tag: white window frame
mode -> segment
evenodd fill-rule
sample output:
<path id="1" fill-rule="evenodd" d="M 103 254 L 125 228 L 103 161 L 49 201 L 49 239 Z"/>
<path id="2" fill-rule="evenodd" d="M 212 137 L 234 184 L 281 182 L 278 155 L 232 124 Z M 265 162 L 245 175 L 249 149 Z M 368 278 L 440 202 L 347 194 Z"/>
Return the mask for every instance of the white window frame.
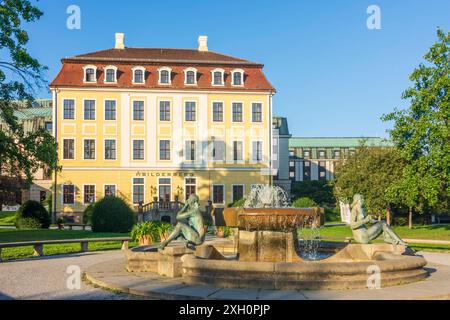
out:
<path id="1" fill-rule="evenodd" d="M 245 141 L 241 139 L 237 139 L 235 138 L 231 141 L 232 143 L 232 145 L 231 150 L 232 148 L 231 162 L 234 163 L 240 164 L 245 163 L 245 154 L 246 156 L 245 147 Z M 234 160 L 234 142 L 241 142 L 242 146 L 242 160 Z"/>
<path id="2" fill-rule="evenodd" d="M 94 65 L 86 65 L 84 66 L 83 67 L 83 83 L 89 84 L 96 83 L 98 82 L 97 75 L 97 67 Z M 94 71 L 94 73 L 95 81 L 87 81 L 87 75 L 86 73 L 87 69 L 93 69 Z"/>
<path id="3" fill-rule="evenodd" d="M 143 138 L 139 138 L 141 139 L 132 139 L 131 146 L 131 157 L 132 161 L 145 161 L 146 159 L 146 154 L 145 139 Z M 144 156 L 143 159 L 135 159 L 134 156 L 134 141 L 143 141 L 143 145 L 144 149 L 143 152 Z"/>
<path id="4" fill-rule="evenodd" d="M 159 188 L 161 185 L 166 186 L 169 184 L 160 184 L 160 179 L 169 179 L 170 181 L 170 197 L 169 201 L 172 201 L 173 195 L 173 190 L 174 192 L 173 186 L 173 182 L 172 177 L 164 177 L 161 176 L 157 177 L 157 190 L 156 192 L 158 200 L 160 199 L 159 196 Z"/>
<path id="5" fill-rule="evenodd" d="M 226 189 L 225 184 L 213 184 L 211 187 L 211 198 L 213 204 L 224 205 L 225 205 L 226 201 Z M 223 191 L 222 195 L 223 197 L 223 201 L 222 203 L 216 202 L 214 202 L 214 186 L 221 186 L 223 187 Z"/>
<path id="6" fill-rule="evenodd" d="M 183 70 L 184 72 L 184 84 L 186 85 L 193 86 L 197 85 L 197 69 L 192 67 L 190 67 Z M 187 83 L 187 73 L 190 71 L 194 72 L 194 83 Z"/>
<path id="7" fill-rule="evenodd" d="M 111 122 L 116 122 L 118 117 L 118 103 L 117 99 L 112 99 L 107 98 L 103 99 L 103 101 L 104 121 Z M 106 119 L 106 101 L 115 101 L 116 110 L 115 111 L 115 120 Z M 96 107 L 97 109 L 97 106 Z"/>
<path id="8" fill-rule="evenodd" d="M 224 123 L 225 121 L 225 114 L 226 116 L 225 107 L 225 102 L 220 100 L 214 100 L 212 101 L 211 102 L 211 122 L 214 123 Z M 214 121 L 214 103 L 221 103 L 222 105 L 222 121 Z"/>
<path id="9" fill-rule="evenodd" d="M 187 163 L 194 163 L 197 159 L 197 154 L 196 156 L 197 150 L 197 145 L 198 145 L 196 140 L 194 139 L 186 139 L 185 141 L 184 139 L 184 144 L 183 149 L 184 147 L 183 155 L 184 161 Z M 186 144 L 188 141 L 190 142 L 194 141 L 194 159 L 195 160 L 187 159 L 187 153 Z"/>
<path id="10" fill-rule="evenodd" d="M 104 83 L 107 84 L 117 84 L 117 72 L 118 68 L 116 66 L 112 65 L 107 65 L 109 66 L 104 67 Z M 107 81 L 107 71 L 110 70 L 114 70 L 114 81 Z"/>
<path id="11" fill-rule="evenodd" d="M 236 186 L 242 186 L 243 190 L 243 197 L 245 197 L 245 184 L 232 184 L 231 187 L 231 191 L 232 203 L 234 203 L 235 202 L 233 189 L 235 185 Z"/>
<path id="12" fill-rule="evenodd" d="M 231 81 L 233 86 L 242 87 L 244 86 L 244 70 L 242 69 L 233 69 L 231 73 L 232 77 Z M 240 73 L 241 79 L 241 84 L 235 84 L 234 79 L 234 74 L 236 73 Z"/>
<path id="13" fill-rule="evenodd" d="M 186 182 L 187 179 L 195 179 L 195 194 L 197 194 L 197 189 L 198 191 L 197 184 L 197 177 L 185 177 L 184 180 L 184 189 L 185 197 L 184 197 L 186 200 L 186 192 L 187 188 L 186 187 L 188 184 Z M 189 184 L 189 186 L 191 186 L 194 184 Z"/>
<path id="14" fill-rule="evenodd" d="M 114 196 L 118 197 L 117 196 L 118 193 L 117 184 L 111 183 L 106 183 L 104 184 L 103 185 L 103 196 L 106 197 L 105 187 L 108 186 L 114 186 L 115 188 L 115 192 Z"/>
<path id="15" fill-rule="evenodd" d="M 172 69 L 169 67 L 162 67 L 158 69 L 158 85 L 169 85 L 173 84 L 171 82 Z M 163 71 L 167 71 L 169 72 L 169 76 L 168 78 L 169 82 L 167 83 L 162 83 L 161 80 L 161 72 Z"/>
<path id="16" fill-rule="evenodd" d="M 255 124 L 260 124 L 264 123 L 264 105 L 262 101 L 252 101 L 250 105 L 250 112 L 251 122 Z M 253 105 L 256 104 L 260 104 L 261 106 L 261 121 L 254 121 L 253 118 Z"/>
<path id="17" fill-rule="evenodd" d="M 145 67 L 140 66 L 136 66 L 131 69 L 132 71 L 132 84 L 137 84 L 137 85 L 141 84 L 145 84 L 145 75 L 146 71 Z M 142 71 L 143 75 L 143 76 L 142 82 L 136 82 L 135 75 L 135 71 L 139 71 L 138 70 Z"/>
<path id="18" fill-rule="evenodd" d="M 134 183 L 133 179 L 138 178 L 143 179 L 143 184 L 142 184 L 144 189 L 143 194 L 143 204 L 147 203 L 146 202 L 146 181 L 145 177 L 136 176 L 132 176 L 134 177 L 131 177 L 131 202 L 133 206 L 140 204 L 138 203 L 134 203 Z M 140 183 L 139 185 L 141 185 Z"/>
<path id="19" fill-rule="evenodd" d="M 244 123 L 245 121 L 245 105 L 243 101 L 231 101 L 230 109 L 231 113 L 230 114 L 231 118 L 231 122 L 234 123 Z M 235 104 L 236 103 L 240 103 L 242 106 L 242 121 L 234 121 L 233 114 L 233 104 Z"/>
<path id="20" fill-rule="evenodd" d="M 172 123 L 173 117 L 173 109 L 172 104 L 173 106 L 173 101 L 169 99 L 161 99 L 157 101 L 157 111 L 158 115 L 157 121 L 161 123 Z M 169 102 L 169 109 L 170 119 L 168 120 L 161 120 L 161 102 Z"/>
<path id="21" fill-rule="evenodd" d="M 136 122 L 140 123 L 145 122 L 146 116 L 146 111 L 147 107 L 146 104 L 146 100 L 144 99 L 132 99 L 131 102 L 131 120 L 132 122 Z M 134 119 L 134 103 L 136 102 L 143 102 L 143 109 L 144 107 L 143 114 L 144 116 L 142 120 L 138 120 Z"/>
<path id="22" fill-rule="evenodd" d="M 214 86 L 224 86 L 225 84 L 224 76 L 225 72 L 225 70 L 221 68 L 216 68 L 211 71 L 211 85 Z M 220 72 L 221 74 L 221 84 L 215 84 L 214 81 L 214 73 L 216 72 Z"/>
<path id="23" fill-rule="evenodd" d="M 95 138 L 83 138 L 82 140 L 83 142 L 82 147 L 82 151 L 83 155 L 82 159 L 88 161 L 93 161 L 97 160 L 98 149 L 97 146 L 97 139 Z M 85 140 L 94 140 L 94 142 L 95 154 L 93 159 L 86 159 L 85 156 Z"/>
<path id="24" fill-rule="evenodd" d="M 184 122 L 191 123 L 196 123 L 198 118 L 198 104 L 196 100 L 185 100 L 183 104 L 184 104 L 183 109 L 183 114 Z M 187 103 L 194 103 L 195 107 L 194 114 L 195 112 L 195 120 L 187 120 L 186 117 L 186 111 Z"/>
<path id="25" fill-rule="evenodd" d="M 96 184 L 88 183 L 84 184 L 82 184 L 82 196 L 83 204 L 85 205 L 89 205 L 95 203 L 97 196 L 96 198 L 97 187 L 96 189 Z M 85 195 L 85 186 L 94 186 L 94 198 L 93 202 L 86 202 Z"/>
<path id="26" fill-rule="evenodd" d="M 70 184 L 70 183 L 68 184 L 62 184 L 61 187 L 61 199 L 60 203 L 63 205 L 75 205 L 76 203 L 76 186 L 74 184 Z M 64 186 L 72 186 L 74 187 L 73 198 L 73 202 L 71 203 L 64 203 Z"/>
<path id="27" fill-rule="evenodd" d="M 103 141 L 103 157 L 105 161 L 116 161 L 118 157 L 118 146 L 117 139 L 115 138 L 111 138 L 105 137 Z M 115 154 L 115 158 L 113 159 L 107 159 L 106 156 L 106 140 L 114 140 L 115 142 L 116 151 Z"/>
<path id="28" fill-rule="evenodd" d="M 158 161 L 167 162 L 171 162 L 173 159 L 173 143 L 172 139 L 164 138 L 160 138 L 157 143 L 158 143 L 157 147 L 158 151 L 158 153 L 157 157 Z M 170 143 L 170 149 L 169 158 L 171 159 L 161 159 L 160 146 L 160 142 L 163 141 L 169 141 Z"/>
<path id="29" fill-rule="evenodd" d="M 76 138 L 74 137 L 64 137 L 62 140 L 61 149 L 62 159 L 65 160 L 76 160 Z M 64 141 L 67 140 L 73 140 L 74 142 L 74 150 L 73 155 L 74 153 L 74 157 L 73 159 L 65 158 L 64 155 Z"/>
<path id="30" fill-rule="evenodd" d="M 251 159 L 252 163 L 260 163 L 264 162 L 264 140 L 258 139 L 254 139 L 256 140 L 251 140 Z M 255 158 L 255 154 L 253 152 L 253 143 L 255 143 L 256 142 L 260 142 L 261 144 L 261 160 L 256 160 Z"/>
<path id="31" fill-rule="evenodd" d="M 77 109 L 77 100 L 74 98 L 69 98 L 67 97 L 62 99 L 62 120 L 65 121 L 75 121 L 77 118 L 77 113 L 76 115 Z M 66 119 L 64 116 L 64 101 L 66 100 L 73 100 L 74 102 L 74 118 L 72 119 Z M 83 116 L 84 118 L 84 113 Z"/>
<path id="32" fill-rule="evenodd" d="M 215 163 L 224 163 L 226 160 L 226 142 L 224 138 L 219 138 L 221 139 L 217 139 L 211 140 L 211 161 Z M 219 141 L 223 142 L 223 148 L 224 146 L 223 154 L 223 158 L 222 160 L 218 160 L 214 159 L 213 153 L 214 149 L 214 142 L 218 142 Z"/>
<path id="33" fill-rule="evenodd" d="M 83 121 L 96 121 L 97 119 L 98 107 L 97 98 L 83 98 L 82 103 L 83 101 L 82 108 L 82 117 Z M 95 101 L 95 108 L 94 115 L 94 119 L 86 119 L 85 116 L 85 101 L 89 101 L 87 100 L 91 101 Z"/>

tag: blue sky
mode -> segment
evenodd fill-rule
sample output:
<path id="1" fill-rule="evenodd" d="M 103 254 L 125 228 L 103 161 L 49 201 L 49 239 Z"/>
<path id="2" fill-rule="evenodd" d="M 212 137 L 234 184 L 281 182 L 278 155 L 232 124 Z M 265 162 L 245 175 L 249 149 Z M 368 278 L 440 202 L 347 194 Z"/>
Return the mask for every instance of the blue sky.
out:
<path id="1" fill-rule="evenodd" d="M 112 0 L 108 1 L 76 0 L 42 0 L 37 3 L 45 14 L 38 22 L 26 26 L 31 38 L 29 45 L 31 53 L 49 68 L 47 75 L 50 82 L 59 70 L 62 57 L 114 47 L 114 32 L 124 32 L 126 47 L 155 47 L 196 48 L 198 35 L 204 34 L 209 36 L 208 46 L 211 50 L 263 63 L 265 74 L 278 91 L 274 98 L 274 109 L 276 114 L 288 117 L 291 132 L 297 136 L 387 136 L 386 130 L 390 125 L 379 120 L 381 115 L 406 104 L 401 99 L 401 92 L 410 85 L 408 76 L 421 61 L 423 56 L 435 41 L 437 26 L 450 31 L 450 0 L 388 0 L 270 1 L 235 0 L 217 1 L 190 0 L 186 1 Z M 66 29 L 67 8 L 72 3 L 81 8 L 81 30 Z M 370 30 L 366 27 L 367 7 L 374 4 L 381 8 L 381 30 Z M 45 90 L 39 93 L 43 97 L 49 97 Z"/>

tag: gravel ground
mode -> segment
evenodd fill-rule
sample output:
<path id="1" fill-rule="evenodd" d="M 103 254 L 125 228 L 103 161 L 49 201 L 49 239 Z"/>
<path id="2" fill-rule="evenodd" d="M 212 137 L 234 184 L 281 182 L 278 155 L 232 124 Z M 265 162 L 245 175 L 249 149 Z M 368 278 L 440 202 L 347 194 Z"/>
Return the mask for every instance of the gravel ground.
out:
<path id="1" fill-rule="evenodd" d="M 81 254 L 77 254 L 54 256 L 0 263 L 0 300 L 13 299 L 36 300 L 56 299 L 73 300 L 121 300 L 136 299 L 138 298 L 124 294 L 117 294 L 113 292 L 94 287 L 82 281 L 80 289 L 69 289 L 66 284 L 71 274 L 66 273 L 67 267 L 72 265 L 79 266 L 82 273 L 88 266 L 107 260 L 123 257 L 123 253 L 119 249 L 114 251 L 98 252 L 90 252 Z"/>

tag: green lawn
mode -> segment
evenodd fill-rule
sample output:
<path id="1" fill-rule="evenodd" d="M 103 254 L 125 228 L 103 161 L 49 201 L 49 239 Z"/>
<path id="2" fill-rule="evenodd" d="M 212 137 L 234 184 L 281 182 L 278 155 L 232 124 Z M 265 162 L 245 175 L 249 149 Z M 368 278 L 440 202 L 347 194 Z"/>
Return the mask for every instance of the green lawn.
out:
<path id="1" fill-rule="evenodd" d="M 395 232 L 402 238 L 411 239 L 422 239 L 443 240 L 450 241 L 450 225 L 417 225 L 410 229 L 406 226 L 402 226 L 394 227 Z M 320 228 L 320 236 L 342 238 L 347 237 L 351 237 L 352 233 L 350 227 L 346 226 L 337 226 L 329 227 L 325 226 L 325 227 Z M 450 251 L 450 245 L 415 243 L 410 243 L 411 247 L 415 250 L 449 251 Z M 307 236 L 311 234 L 310 229 L 306 229 L 301 232 Z M 381 237 L 373 242 L 382 242 Z"/>
<path id="2" fill-rule="evenodd" d="M 0 229 L 0 243 L 42 240 L 76 239 L 112 237 L 128 237 L 129 233 L 96 233 L 89 231 L 67 230 L 22 230 Z M 8 260 L 32 257 L 33 252 L 33 248 L 31 245 L 26 247 L 8 248 L 2 249 L 2 259 Z M 80 244 L 76 243 L 72 244 L 44 245 L 44 255 L 50 255 L 80 252 Z M 89 244 L 89 250 L 92 251 L 119 249 L 121 248 L 121 242 L 97 242 Z M 133 242 L 130 242 L 130 248 L 137 244 Z"/>
<path id="3" fill-rule="evenodd" d="M 14 223 L 16 212 L 0 212 L 0 225 L 14 225 Z"/>

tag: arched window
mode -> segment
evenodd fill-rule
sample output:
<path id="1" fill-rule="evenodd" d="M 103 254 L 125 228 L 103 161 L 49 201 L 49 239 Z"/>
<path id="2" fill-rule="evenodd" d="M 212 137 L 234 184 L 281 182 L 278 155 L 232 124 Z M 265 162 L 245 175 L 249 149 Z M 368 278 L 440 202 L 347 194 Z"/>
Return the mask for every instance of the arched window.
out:
<path id="1" fill-rule="evenodd" d="M 197 82 L 197 70 L 194 68 L 188 68 L 184 70 L 185 76 L 185 84 L 190 85 L 195 85 Z"/>
<path id="2" fill-rule="evenodd" d="M 224 83 L 224 70 L 222 69 L 214 69 L 212 72 L 212 84 L 215 85 L 223 85 Z"/>
<path id="3" fill-rule="evenodd" d="M 243 70 L 239 69 L 235 69 L 237 70 L 233 70 L 233 85 L 239 86 L 243 84 Z"/>
<path id="4" fill-rule="evenodd" d="M 137 83 L 143 83 L 143 71 L 141 70 L 135 70 L 134 73 L 134 82 Z"/>
<path id="5" fill-rule="evenodd" d="M 86 68 L 85 71 L 85 82 L 96 82 L 96 77 L 95 73 L 96 73 L 94 68 Z"/>
<path id="6" fill-rule="evenodd" d="M 169 68 L 165 67 L 159 69 L 159 84 L 170 84 L 171 82 L 170 75 L 171 77 L 171 69 Z"/>
<path id="7" fill-rule="evenodd" d="M 113 66 L 107 66 L 104 68 L 105 72 L 105 77 L 104 82 L 107 83 L 115 83 L 117 79 L 117 67 Z"/>

